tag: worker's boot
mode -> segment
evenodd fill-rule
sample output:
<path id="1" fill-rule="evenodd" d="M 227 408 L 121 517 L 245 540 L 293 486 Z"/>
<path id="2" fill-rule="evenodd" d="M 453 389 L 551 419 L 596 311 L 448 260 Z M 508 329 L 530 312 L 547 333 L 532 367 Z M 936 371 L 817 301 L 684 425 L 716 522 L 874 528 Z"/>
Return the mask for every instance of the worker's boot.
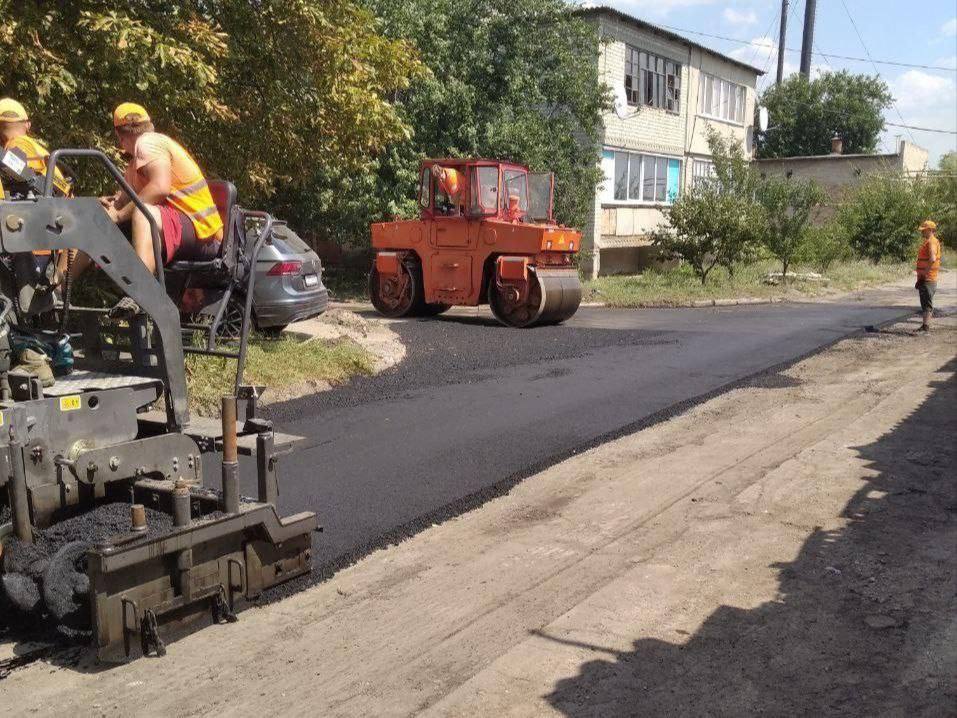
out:
<path id="1" fill-rule="evenodd" d="M 43 387 L 49 387 L 54 385 L 55 381 L 49 358 L 44 354 L 38 351 L 31 349 L 24 349 L 20 355 L 19 362 L 12 371 L 24 373 L 34 376 L 40 380 Z"/>

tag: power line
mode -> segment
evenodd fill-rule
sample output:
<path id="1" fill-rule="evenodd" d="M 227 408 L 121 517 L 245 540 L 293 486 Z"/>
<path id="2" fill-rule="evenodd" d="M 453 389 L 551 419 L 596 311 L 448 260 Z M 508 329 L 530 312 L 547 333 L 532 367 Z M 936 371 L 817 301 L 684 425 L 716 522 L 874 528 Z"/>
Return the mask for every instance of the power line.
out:
<path id="1" fill-rule="evenodd" d="M 887 60 L 879 60 L 835 54 L 828 52 L 826 57 L 845 60 L 920 69 L 953 72 L 957 72 L 957 68 Z M 773 50 L 773 42 L 771 45 L 723 35 L 714 34 L 658 23 L 658 26 L 674 31 L 733 42 L 740 44 Z M 800 53 L 799 49 L 785 47 L 785 52 Z M 816 51 L 811 54 L 825 57 L 824 52 Z M 793 15 L 793 11 L 789 14 Z"/>
<path id="2" fill-rule="evenodd" d="M 841 3 L 859 40 L 864 51 L 873 66 L 878 77 L 880 77 L 880 73 L 876 65 L 872 59 L 868 48 L 859 30 L 855 21 L 846 4 L 845 0 L 841 0 Z M 895 101 L 892 96 L 891 103 L 896 113 L 900 119 L 903 127 L 907 129 L 912 141 L 917 145 L 917 142 L 911 130 L 907 127 L 906 122 Z"/>
<path id="3" fill-rule="evenodd" d="M 926 132 L 957 135 L 957 131 L 953 130 L 948 130 L 936 128 L 929 128 L 885 121 L 884 125 Z"/>

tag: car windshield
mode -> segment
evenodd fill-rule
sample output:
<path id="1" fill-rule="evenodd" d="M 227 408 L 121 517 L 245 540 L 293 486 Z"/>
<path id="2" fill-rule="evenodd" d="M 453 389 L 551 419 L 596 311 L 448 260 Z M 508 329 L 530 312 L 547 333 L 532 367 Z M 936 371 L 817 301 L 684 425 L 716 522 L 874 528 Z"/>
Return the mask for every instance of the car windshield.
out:
<path id="1" fill-rule="evenodd" d="M 518 197 L 519 206 L 519 210 L 524 213 L 528 211 L 528 194 L 527 175 L 524 170 L 508 169 L 503 173 L 503 187 L 501 208 L 506 211 L 509 209 L 509 199 L 512 195 Z"/>

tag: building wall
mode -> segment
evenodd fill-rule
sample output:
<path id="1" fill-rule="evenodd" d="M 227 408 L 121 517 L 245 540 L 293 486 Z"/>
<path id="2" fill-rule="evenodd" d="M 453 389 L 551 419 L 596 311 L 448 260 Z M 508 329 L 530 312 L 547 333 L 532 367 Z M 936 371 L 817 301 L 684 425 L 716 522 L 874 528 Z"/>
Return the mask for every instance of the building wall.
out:
<path id="1" fill-rule="evenodd" d="M 877 173 L 903 173 L 913 176 L 927 170 L 928 154 L 926 150 L 909 142 L 902 142 L 898 153 L 891 154 L 851 155 L 833 154 L 829 155 L 755 160 L 753 164 L 761 176 L 782 175 L 790 178 L 812 180 L 822 187 L 828 197 L 824 206 L 816 215 L 814 220 L 819 223 L 833 216 L 838 205 L 867 175 Z"/>
<path id="2" fill-rule="evenodd" d="M 650 234 L 666 224 L 665 203 L 614 201 L 612 189 L 615 150 L 681 160 L 679 191 L 687 191 L 692 181 L 692 163 L 695 158 L 706 159 L 709 155 L 706 138 L 709 126 L 747 146 L 750 135 L 749 126 L 753 117 L 757 74 L 695 46 L 668 38 L 611 14 L 589 17 L 605 40 L 599 58 L 599 78 L 611 89 L 624 88 L 626 49 L 628 45 L 681 64 L 680 112 L 645 106 L 629 107 L 625 118 L 620 117 L 613 111 L 605 115 L 601 151 L 607 180 L 597 191 L 592 213 L 583 229 L 583 247 L 593 252 L 592 275 L 633 271 L 648 265 L 654 255 L 649 250 Z M 701 70 L 746 87 L 744 123 L 737 123 L 698 116 L 698 94 L 699 74 Z M 603 254 L 608 261 L 602 262 L 602 250 L 609 250 Z"/>

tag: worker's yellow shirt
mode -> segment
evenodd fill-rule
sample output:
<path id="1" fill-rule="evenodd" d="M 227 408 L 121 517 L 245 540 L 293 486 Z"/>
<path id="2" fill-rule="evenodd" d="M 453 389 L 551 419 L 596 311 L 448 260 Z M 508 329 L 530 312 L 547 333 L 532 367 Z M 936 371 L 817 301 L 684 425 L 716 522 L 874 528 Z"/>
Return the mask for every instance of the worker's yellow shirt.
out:
<path id="1" fill-rule="evenodd" d="M 127 169 L 127 180 L 138 193 L 148 182 L 146 168 L 157 163 L 165 164 L 170 169 L 172 184 L 167 202 L 192 220 L 198 240 L 211 239 L 224 227 L 211 195 L 208 185 L 197 163 L 181 145 L 171 138 L 161 133 L 151 132 L 142 135 L 137 141 L 133 156 Z"/>
<path id="2" fill-rule="evenodd" d="M 934 235 L 925 240 L 918 251 L 916 269 L 919 276 L 924 278 L 927 282 L 936 282 L 938 278 L 938 273 L 941 260 L 941 244 L 936 236 Z M 931 253 L 932 249 L 936 258 L 934 262 L 930 261 Z"/>

